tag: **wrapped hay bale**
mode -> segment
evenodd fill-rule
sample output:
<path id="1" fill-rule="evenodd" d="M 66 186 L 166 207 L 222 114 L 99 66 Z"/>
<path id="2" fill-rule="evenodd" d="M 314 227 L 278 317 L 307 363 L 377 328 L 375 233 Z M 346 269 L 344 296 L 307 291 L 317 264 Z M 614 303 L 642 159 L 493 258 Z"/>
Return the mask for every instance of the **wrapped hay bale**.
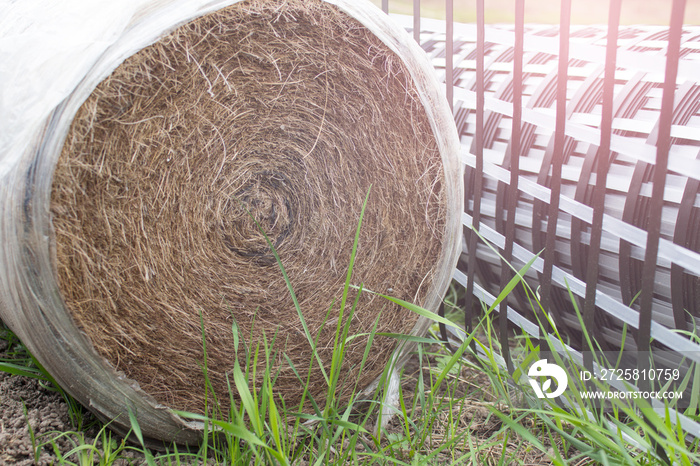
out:
<path id="1" fill-rule="evenodd" d="M 342 291 L 364 196 L 369 194 L 351 282 L 436 310 L 449 282 L 459 250 L 462 191 L 457 153 L 458 143 L 451 115 L 427 60 L 413 41 L 369 3 L 294 1 L 225 2 L 220 4 L 164 3 L 155 8 L 136 5 L 112 44 L 106 42 L 82 75 L 74 78 L 64 98 L 37 121 L 32 139 L 19 133 L 0 153 L 1 192 L 0 315 L 69 393 L 119 429 L 128 428 L 128 408 L 137 413 L 143 432 L 153 439 L 197 442 L 200 426 L 177 417 L 170 409 L 203 412 L 205 404 L 204 338 L 208 379 L 225 410 L 228 397 L 227 379 L 237 359 L 244 365 L 244 352 L 233 349 L 235 328 L 250 349 L 273 340 L 273 369 L 278 375 L 275 388 L 288 407 L 300 403 L 303 385 L 295 373 L 311 370 L 311 396 L 320 397 L 328 390 L 318 362 L 329 368 Z M 350 326 L 350 334 L 381 332 L 424 333 L 428 322 L 374 294 L 362 293 Z M 391 358 L 397 341 L 377 336 L 367 361 L 362 364 L 368 338 L 360 336 L 347 345 L 339 397 L 347 397 L 353 386 L 367 387 L 378 378 Z M 261 230 L 267 235 L 283 263 L 308 329 L 304 328 L 277 262 Z M 315 355 L 307 336 L 319 339 Z"/>

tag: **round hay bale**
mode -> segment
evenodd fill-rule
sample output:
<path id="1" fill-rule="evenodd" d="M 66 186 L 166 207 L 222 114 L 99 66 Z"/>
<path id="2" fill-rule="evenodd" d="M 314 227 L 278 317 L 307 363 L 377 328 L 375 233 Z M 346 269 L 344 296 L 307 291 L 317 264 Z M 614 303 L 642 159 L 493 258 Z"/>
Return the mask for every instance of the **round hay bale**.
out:
<path id="1" fill-rule="evenodd" d="M 228 401 L 227 377 L 237 360 L 245 366 L 245 351 L 235 351 L 234 329 L 250 350 L 270 343 L 277 391 L 288 407 L 300 404 L 303 385 L 295 374 L 311 370 L 310 395 L 320 399 L 327 389 L 318 360 L 329 370 L 342 293 L 363 201 L 369 192 L 351 283 L 436 310 L 445 291 L 459 251 L 462 194 L 455 128 L 428 61 L 411 39 L 369 4 L 294 0 L 237 2 L 209 12 L 201 9 L 168 26 L 156 23 L 155 12 L 124 33 L 52 114 L 32 150 L 7 178 L 14 182 L 3 216 L 4 262 L 11 262 L 2 275 L 2 316 L 73 396 L 119 428 L 128 426 L 127 408 L 137 412 L 144 433 L 155 439 L 194 442 L 200 427 L 176 417 L 169 409 L 205 412 L 204 341 L 208 379 L 225 412 Z M 426 320 L 372 293 L 363 292 L 349 326 L 351 335 L 378 332 L 423 333 Z M 392 357 L 397 341 L 378 336 L 363 367 L 367 337 L 359 337 L 348 343 L 338 396 L 345 400 L 354 386 L 366 387 L 376 380 Z M 304 326 L 266 235 L 282 261 L 309 333 Z M 147 27 L 152 40 L 134 39 L 129 32 Z M 343 314 L 346 319 L 356 293 L 353 289 Z M 314 355 L 307 335 L 319 340 Z M 264 373 L 265 358 L 261 356 L 256 374 Z"/>

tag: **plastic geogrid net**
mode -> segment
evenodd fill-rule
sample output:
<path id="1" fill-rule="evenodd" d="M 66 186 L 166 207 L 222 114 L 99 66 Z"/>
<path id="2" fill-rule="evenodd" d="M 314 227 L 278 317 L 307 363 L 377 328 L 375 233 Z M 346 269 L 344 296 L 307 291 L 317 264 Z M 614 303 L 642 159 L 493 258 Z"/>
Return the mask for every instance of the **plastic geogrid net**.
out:
<path id="1" fill-rule="evenodd" d="M 652 194 L 660 126 L 665 123 L 660 115 L 670 29 L 666 27 L 620 27 L 613 95 L 613 113 L 610 157 L 603 204 L 595 204 L 594 193 L 599 168 L 605 55 L 608 33 L 605 27 L 572 27 L 568 43 L 569 59 L 566 78 L 565 135 L 560 149 L 556 147 L 556 96 L 559 73 L 559 26 L 525 26 L 522 77 L 522 118 L 517 165 L 511 156 L 514 88 L 514 29 L 510 26 L 489 26 L 485 28 L 482 78 L 477 75 L 477 25 L 454 24 L 452 83 L 454 95 L 454 114 L 462 146 L 461 158 L 465 166 L 465 249 L 453 278 L 466 287 L 472 275 L 475 295 L 489 305 L 502 287 L 502 259 L 479 238 L 470 249 L 471 227 L 475 222 L 481 236 L 502 254 L 512 227 L 512 263 L 517 270 L 540 253 L 525 278 L 535 292 L 543 291 L 545 280 L 551 284 L 547 311 L 573 351 L 587 349 L 579 318 L 585 304 L 587 273 L 594 259 L 598 267 L 594 325 L 585 330 L 600 344 L 599 350 L 616 353 L 623 347 L 622 367 L 637 367 L 636 350 L 651 345 L 657 365 L 690 369 L 700 358 L 700 349 L 694 336 L 700 328 L 700 130 L 700 60 L 700 28 L 683 26 L 678 57 L 678 71 L 670 128 L 670 145 L 661 212 L 658 256 L 655 265 L 650 321 L 640 323 L 645 253 L 653 217 Z M 446 73 L 445 23 L 422 19 L 420 42 L 443 77 Z M 530 297 L 519 287 L 508 297 L 508 319 L 535 336 L 540 334 Z M 553 259 L 547 278 L 544 254 L 553 192 L 558 193 Z M 599 255 L 592 259 L 590 247 L 594 209 L 604 209 Z M 517 176 L 517 201 L 513 224 L 506 220 L 513 166 Z M 478 83 L 481 78 L 484 91 L 482 140 L 476 139 Z M 407 29 L 412 26 L 410 18 L 400 18 Z M 552 182 L 556 165 L 561 181 Z M 478 153 L 482 153 L 483 168 L 479 168 Z"/>

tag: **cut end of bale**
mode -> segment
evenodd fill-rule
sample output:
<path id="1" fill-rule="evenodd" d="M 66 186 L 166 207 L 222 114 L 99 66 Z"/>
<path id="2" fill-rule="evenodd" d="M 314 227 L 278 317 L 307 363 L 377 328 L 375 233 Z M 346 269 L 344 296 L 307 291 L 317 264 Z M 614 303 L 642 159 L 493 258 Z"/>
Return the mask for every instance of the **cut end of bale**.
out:
<path id="1" fill-rule="evenodd" d="M 310 393 L 321 398 L 327 389 L 278 264 L 259 227 L 268 235 L 286 269 L 311 336 L 318 339 L 317 353 L 328 370 L 347 268 L 364 198 L 370 192 L 351 281 L 368 289 L 420 304 L 430 288 L 443 241 L 446 213 L 442 163 L 431 127 L 410 75 L 400 59 L 362 25 L 333 6 L 315 1 L 255 1 L 238 3 L 184 25 L 129 58 L 94 90 L 73 121 L 54 175 L 51 205 L 56 242 L 57 279 L 66 307 L 99 354 L 159 402 L 176 409 L 203 412 L 205 392 L 203 340 L 205 336 L 207 376 L 224 407 L 228 399 L 227 377 L 237 360 L 245 367 L 246 351 L 255 351 L 265 340 L 272 345 L 272 372 L 279 372 L 275 386 L 288 407 L 300 401 L 303 387 L 294 370 L 304 377 L 312 364 Z M 352 318 L 350 334 L 370 332 L 378 320 L 377 332 L 410 333 L 418 316 L 365 291 Z M 380 374 L 397 342 L 389 337 L 377 337 L 360 374 L 367 337 L 349 342 L 340 379 L 346 382 L 345 398 L 353 386 L 365 387 Z M 243 342 L 236 353 L 232 329 L 236 326 Z M 265 372 L 261 346 L 259 375 Z"/>

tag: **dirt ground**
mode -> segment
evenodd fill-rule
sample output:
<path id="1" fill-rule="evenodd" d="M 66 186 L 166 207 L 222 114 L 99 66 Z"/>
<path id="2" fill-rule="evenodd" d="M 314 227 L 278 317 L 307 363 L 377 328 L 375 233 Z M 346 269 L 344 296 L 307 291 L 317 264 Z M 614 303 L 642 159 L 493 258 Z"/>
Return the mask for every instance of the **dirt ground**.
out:
<path id="1" fill-rule="evenodd" d="M 42 437 L 51 432 L 73 430 L 68 413 L 68 407 L 59 394 L 48 390 L 40 386 L 37 380 L 0 373 L 0 395 L 1 399 L 0 410 L 0 464 L 35 465 L 33 464 L 48 465 L 57 458 L 49 450 L 41 452 L 36 462 L 29 427 L 30 425 L 36 440 L 41 441 Z M 59 440 L 57 444 L 65 446 L 62 450 L 66 452 L 71 448 L 69 440 Z"/>
<path id="2" fill-rule="evenodd" d="M 73 430 L 69 415 L 68 406 L 59 393 L 42 386 L 38 380 L 0 372 L 0 464 L 14 464 L 25 466 L 37 464 L 50 465 L 57 457 L 47 449 L 41 452 L 37 459 L 34 455 L 33 442 L 41 442 L 43 438 L 51 432 Z M 65 453 L 72 448 L 69 439 L 59 439 L 57 443 Z M 0 339 L 0 357 L 5 357 L 7 342 Z"/>

